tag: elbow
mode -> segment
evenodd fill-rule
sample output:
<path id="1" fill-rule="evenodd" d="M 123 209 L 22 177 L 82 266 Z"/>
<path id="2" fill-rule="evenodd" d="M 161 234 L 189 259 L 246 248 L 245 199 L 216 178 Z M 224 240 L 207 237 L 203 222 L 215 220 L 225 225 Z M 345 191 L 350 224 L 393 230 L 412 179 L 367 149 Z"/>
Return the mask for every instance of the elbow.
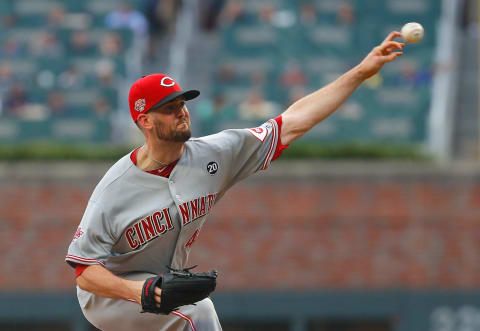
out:
<path id="1" fill-rule="evenodd" d="M 286 128 L 282 127 L 281 136 L 281 141 L 283 145 L 288 145 L 299 138 L 303 136 L 311 127 L 306 126 L 302 126 L 302 123 L 296 123 L 299 125 L 291 125 L 287 127 Z"/>
<path id="2" fill-rule="evenodd" d="M 316 124 L 313 119 L 309 116 L 302 116 L 298 110 L 295 114 L 296 109 L 292 105 L 282 116 L 282 127 L 281 131 L 282 137 L 281 141 L 285 145 L 289 144 L 302 136 L 312 128 Z"/>
<path id="3" fill-rule="evenodd" d="M 303 131 L 299 131 L 295 132 L 294 131 L 290 131 L 290 132 L 284 134 L 282 131 L 281 142 L 284 145 L 289 145 L 294 141 L 302 136 L 304 133 Z"/>
<path id="4" fill-rule="evenodd" d="M 87 286 L 87 282 L 83 276 L 81 275 L 79 275 L 76 279 L 76 283 L 79 288 L 83 290 L 86 290 Z"/>
<path id="5" fill-rule="evenodd" d="M 92 270 L 91 266 L 87 265 L 83 265 L 77 264 L 76 267 L 75 272 L 76 282 L 77 286 L 83 290 L 87 290 L 87 287 L 89 282 L 85 274 L 89 274 Z"/>

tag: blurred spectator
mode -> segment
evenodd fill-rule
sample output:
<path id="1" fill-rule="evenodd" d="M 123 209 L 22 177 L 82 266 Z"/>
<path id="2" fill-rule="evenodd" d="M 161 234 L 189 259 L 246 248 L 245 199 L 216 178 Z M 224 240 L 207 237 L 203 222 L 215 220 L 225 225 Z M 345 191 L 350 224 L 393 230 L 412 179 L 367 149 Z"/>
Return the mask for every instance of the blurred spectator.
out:
<path id="1" fill-rule="evenodd" d="M 106 98 L 102 96 L 98 96 L 95 101 L 94 106 L 94 110 L 97 117 L 101 119 L 107 119 L 110 114 L 112 110 L 112 106 L 109 100 Z"/>
<path id="2" fill-rule="evenodd" d="M 54 73 L 50 70 L 46 69 L 38 72 L 37 73 L 36 82 L 38 86 L 39 87 L 45 89 L 50 89 L 55 85 L 56 77 Z"/>
<path id="3" fill-rule="evenodd" d="M 95 70 L 96 77 L 98 82 L 104 87 L 112 87 L 115 85 L 114 76 L 114 70 L 115 66 L 114 65 L 110 60 L 106 59 L 102 59 L 102 60 L 96 63 Z"/>
<path id="4" fill-rule="evenodd" d="M 337 21 L 342 24 L 346 25 L 350 25 L 354 24 L 356 19 L 355 15 L 355 11 L 353 6 L 351 3 L 347 2 L 341 2 L 338 8 L 337 15 Z"/>
<path id="5" fill-rule="evenodd" d="M 18 17 L 14 14 L 13 13 L 11 14 L 2 15 L 1 20 L 1 26 L 5 29 L 9 29 L 14 28 L 18 21 Z"/>
<path id="6" fill-rule="evenodd" d="M 74 31 L 70 36 L 69 45 L 69 51 L 74 55 L 90 55 L 95 52 L 95 47 L 91 41 L 87 32 L 83 30 L 78 31 Z"/>
<path id="7" fill-rule="evenodd" d="M 58 4 L 56 4 L 52 6 L 47 15 L 47 26 L 51 28 L 58 28 L 64 25 L 66 16 L 66 13 L 64 7 Z"/>
<path id="8" fill-rule="evenodd" d="M 203 29 L 207 31 L 214 31 L 217 27 L 219 16 L 226 3 L 226 0 L 203 0 L 202 3 L 203 4 L 200 8 L 201 11 L 200 16 L 200 23 Z"/>
<path id="9" fill-rule="evenodd" d="M 155 0 L 143 0 L 142 5 L 142 11 L 148 24 L 148 28 L 151 35 L 156 35 L 165 31 L 165 24 L 163 21 L 160 7 L 161 1 Z"/>
<path id="10" fill-rule="evenodd" d="M 85 74 L 76 68 L 75 66 L 71 65 L 64 71 L 58 76 L 58 80 L 59 86 L 60 86 L 65 89 L 77 89 L 81 88 L 85 86 L 85 80 L 86 82 Z"/>
<path id="11" fill-rule="evenodd" d="M 244 2 L 239 0 L 230 0 L 223 9 L 219 17 L 219 23 L 223 26 L 227 27 L 231 25 L 240 23 L 248 20 L 248 15 L 247 15 Z"/>
<path id="12" fill-rule="evenodd" d="M 144 0 L 144 10 L 145 16 L 149 24 L 150 33 L 154 34 L 172 32 L 174 29 L 176 22 L 177 15 L 182 5 L 182 1 L 176 0 Z"/>
<path id="13" fill-rule="evenodd" d="M 245 100 L 239 105 L 238 110 L 239 114 L 239 118 L 245 120 L 263 120 L 275 117 L 279 111 L 279 107 L 276 103 L 265 100 L 261 92 L 257 89 L 252 89 L 248 94 Z"/>
<path id="14" fill-rule="evenodd" d="M 67 112 L 67 108 L 64 96 L 61 92 L 57 90 L 52 90 L 48 95 L 47 100 L 47 104 L 49 111 L 52 116 L 57 116 L 65 114 Z"/>
<path id="15" fill-rule="evenodd" d="M 50 31 L 43 31 L 37 38 L 33 38 L 31 41 L 30 47 L 32 55 L 37 56 L 50 57 L 57 58 L 64 55 L 64 50 L 63 46 L 59 41 L 54 33 Z"/>
<path id="16" fill-rule="evenodd" d="M 300 18 L 300 23 L 305 26 L 310 26 L 308 27 L 315 26 L 317 23 L 317 15 L 315 5 L 311 2 L 306 2 L 301 4 L 299 12 Z"/>
<path id="17" fill-rule="evenodd" d="M 284 71 L 280 76 L 279 80 L 282 87 L 287 88 L 298 86 L 307 86 L 307 79 L 306 75 L 299 64 L 295 61 L 288 61 L 285 67 Z"/>
<path id="18" fill-rule="evenodd" d="M 288 92 L 288 98 L 286 104 L 284 105 L 284 109 L 286 109 L 294 103 L 302 98 L 307 95 L 307 89 L 306 91 L 305 87 L 297 86 L 293 88 L 291 88 Z"/>
<path id="19" fill-rule="evenodd" d="M 418 68 L 418 64 L 414 62 L 405 62 L 402 67 L 400 72 L 398 84 L 409 87 L 417 87 L 426 86 L 430 85 L 433 77 L 433 72 L 430 67 L 422 68 Z"/>
<path id="20" fill-rule="evenodd" d="M 342 117 L 340 118 L 353 121 L 357 121 L 359 120 L 363 117 L 365 112 L 363 107 L 360 103 L 353 100 L 350 100 L 346 102 L 338 109 L 338 115 L 336 116 Z"/>
<path id="21" fill-rule="evenodd" d="M 270 2 L 264 2 L 259 5 L 258 14 L 258 19 L 261 24 L 268 26 L 272 26 L 276 28 L 288 28 L 294 25 L 296 20 L 296 15 L 294 11 L 290 10 L 279 10 L 274 2 L 268 1 Z"/>
<path id="22" fill-rule="evenodd" d="M 17 83 L 12 84 L 5 97 L 3 105 L 3 113 L 7 115 L 13 116 L 20 117 L 22 112 L 23 112 L 25 107 L 29 102 L 29 98 L 25 86 L 21 83 L 17 82 Z"/>
<path id="23" fill-rule="evenodd" d="M 236 70 L 235 66 L 231 63 L 221 63 L 219 67 L 216 74 L 216 78 L 219 82 L 224 83 L 226 83 L 234 81 L 237 77 Z"/>
<path id="24" fill-rule="evenodd" d="M 217 93 L 210 99 L 208 98 L 199 103 L 196 109 L 195 113 L 200 121 L 212 121 L 219 120 L 232 119 L 236 117 L 235 111 L 233 107 L 227 103 L 227 99 L 223 93 Z"/>
<path id="25" fill-rule="evenodd" d="M 7 62 L 1 62 L 0 65 L 0 93 L 6 91 L 13 83 L 14 82 L 11 65 Z"/>
<path id="26" fill-rule="evenodd" d="M 200 101 L 195 109 L 195 115 L 201 129 L 201 134 L 211 134 L 216 130 L 216 126 L 219 121 L 229 120 L 233 120 L 237 118 L 236 109 L 232 105 L 227 103 L 227 99 L 223 93 L 217 93 L 211 98 L 206 98 Z"/>
<path id="27" fill-rule="evenodd" d="M 4 101 L 5 97 L 11 86 L 14 82 L 11 65 L 7 62 L 3 62 L 1 63 L 0 64 L 0 115 L 1 115 L 3 111 Z"/>
<path id="28" fill-rule="evenodd" d="M 274 24 L 275 16 L 277 10 L 275 4 L 271 2 L 266 2 L 261 4 L 258 10 L 258 17 L 259 21 L 263 23 L 268 25 L 272 25 Z"/>
<path id="29" fill-rule="evenodd" d="M 129 29 L 133 31 L 137 37 L 146 38 L 148 31 L 148 25 L 147 21 L 143 15 L 139 12 L 133 9 L 128 2 L 122 1 L 116 10 L 110 13 L 106 16 L 105 21 L 106 26 L 112 29 L 116 29 L 125 28 Z"/>
<path id="30" fill-rule="evenodd" d="M 113 32 L 106 34 L 101 40 L 99 45 L 101 54 L 106 57 L 110 57 L 112 58 L 118 56 L 121 52 L 123 48 L 122 40 L 118 34 L 114 32 Z"/>
<path id="31" fill-rule="evenodd" d="M 382 74 L 381 73 L 377 73 L 365 81 L 364 85 L 372 90 L 377 89 L 383 86 L 384 82 L 384 78 Z"/>
<path id="32" fill-rule="evenodd" d="M 12 37 L 7 37 L 4 41 L 1 48 L 0 57 L 3 58 L 13 58 L 26 55 L 26 49 L 24 44 L 17 40 Z"/>
<path id="33" fill-rule="evenodd" d="M 149 60 L 155 60 L 157 55 L 158 45 L 161 42 L 174 31 L 177 15 L 183 1 L 175 0 L 143 0 L 143 12 L 148 23 L 149 35 L 147 50 L 146 55 Z"/>
<path id="34" fill-rule="evenodd" d="M 257 88 L 263 87 L 266 84 L 267 80 L 267 75 L 266 71 L 262 69 L 258 69 L 258 70 L 253 71 L 250 76 L 251 85 Z"/>

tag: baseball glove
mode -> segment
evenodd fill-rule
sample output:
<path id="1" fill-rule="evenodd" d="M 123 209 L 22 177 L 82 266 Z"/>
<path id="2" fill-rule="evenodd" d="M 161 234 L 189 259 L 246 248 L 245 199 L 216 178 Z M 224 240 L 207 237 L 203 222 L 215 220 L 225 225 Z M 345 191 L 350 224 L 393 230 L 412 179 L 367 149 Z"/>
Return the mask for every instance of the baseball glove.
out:
<path id="1" fill-rule="evenodd" d="M 170 273 L 148 278 L 145 282 L 143 286 L 141 301 L 142 305 L 142 312 L 147 312 L 166 315 L 184 305 L 193 304 L 209 296 L 209 294 L 215 290 L 216 285 L 217 271 L 213 270 L 208 272 L 193 273 L 189 271 L 196 266 L 181 270 L 170 269 Z M 158 308 L 155 299 L 154 291 L 156 287 L 161 288 L 161 302 Z"/>

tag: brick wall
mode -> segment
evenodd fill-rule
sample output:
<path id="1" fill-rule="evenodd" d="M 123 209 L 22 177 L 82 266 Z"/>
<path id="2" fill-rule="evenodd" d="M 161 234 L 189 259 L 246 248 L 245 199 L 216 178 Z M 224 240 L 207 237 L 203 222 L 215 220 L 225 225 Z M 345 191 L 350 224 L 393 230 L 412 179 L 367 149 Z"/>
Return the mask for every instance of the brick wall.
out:
<path id="1" fill-rule="evenodd" d="M 228 290 L 256 289 L 305 289 L 331 287 L 340 288 L 434 288 L 438 287 L 467 288 L 480 287 L 480 169 L 459 167 L 442 168 L 426 165 L 393 164 L 279 163 L 269 170 L 243 182 L 231 189 L 217 205 L 193 246 L 189 264 L 199 264 L 201 269 L 215 268 L 220 271 L 219 289 Z M 72 271 L 62 260 L 93 188 L 106 169 L 108 165 L 63 164 L 0 164 L 0 257 L 3 262 L 0 274 L 0 289 L 70 289 L 74 283 Z"/>

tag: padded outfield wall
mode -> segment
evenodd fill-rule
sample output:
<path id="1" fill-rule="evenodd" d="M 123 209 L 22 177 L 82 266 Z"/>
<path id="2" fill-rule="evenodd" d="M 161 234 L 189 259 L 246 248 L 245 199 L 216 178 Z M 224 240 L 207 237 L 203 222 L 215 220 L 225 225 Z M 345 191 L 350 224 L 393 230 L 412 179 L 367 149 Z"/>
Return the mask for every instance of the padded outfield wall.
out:
<path id="1" fill-rule="evenodd" d="M 240 323 L 267 323 L 260 330 L 362 330 L 423 331 L 458 330 L 466 324 L 472 330 L 480 330 L 480 268 L 478 264 L 480 256 L 480 169 L 466 165 L 442 167 L 425 164 L 391 163 L 336 163 L 321 161 L 308 163 L 275 162 L 272 168 L 237 185 L 216 205 L 193 247 L 190 264 L 199 264 L 201 269 L 216 268 L 220 274 L 218 289 L 214 297 L 217 309 L 228 330 L 257 330 Z M 2 262 L 0 277 L 0 330 L 10 330 L 22 320 L 35 324 L 56 323 L 72 326 L 71 330 L 87 330 L 88 326 L 81 316 L 75 301 L 73 272 L 63 259 L 92 190 L 109 164 L 51 163 L 1 163 L 0 168 L 0 255 Z M 23 293 L 20 298 L 11 294 L 19 290 Z M 33 330 L 26 325 L 15 329 Z"/>

